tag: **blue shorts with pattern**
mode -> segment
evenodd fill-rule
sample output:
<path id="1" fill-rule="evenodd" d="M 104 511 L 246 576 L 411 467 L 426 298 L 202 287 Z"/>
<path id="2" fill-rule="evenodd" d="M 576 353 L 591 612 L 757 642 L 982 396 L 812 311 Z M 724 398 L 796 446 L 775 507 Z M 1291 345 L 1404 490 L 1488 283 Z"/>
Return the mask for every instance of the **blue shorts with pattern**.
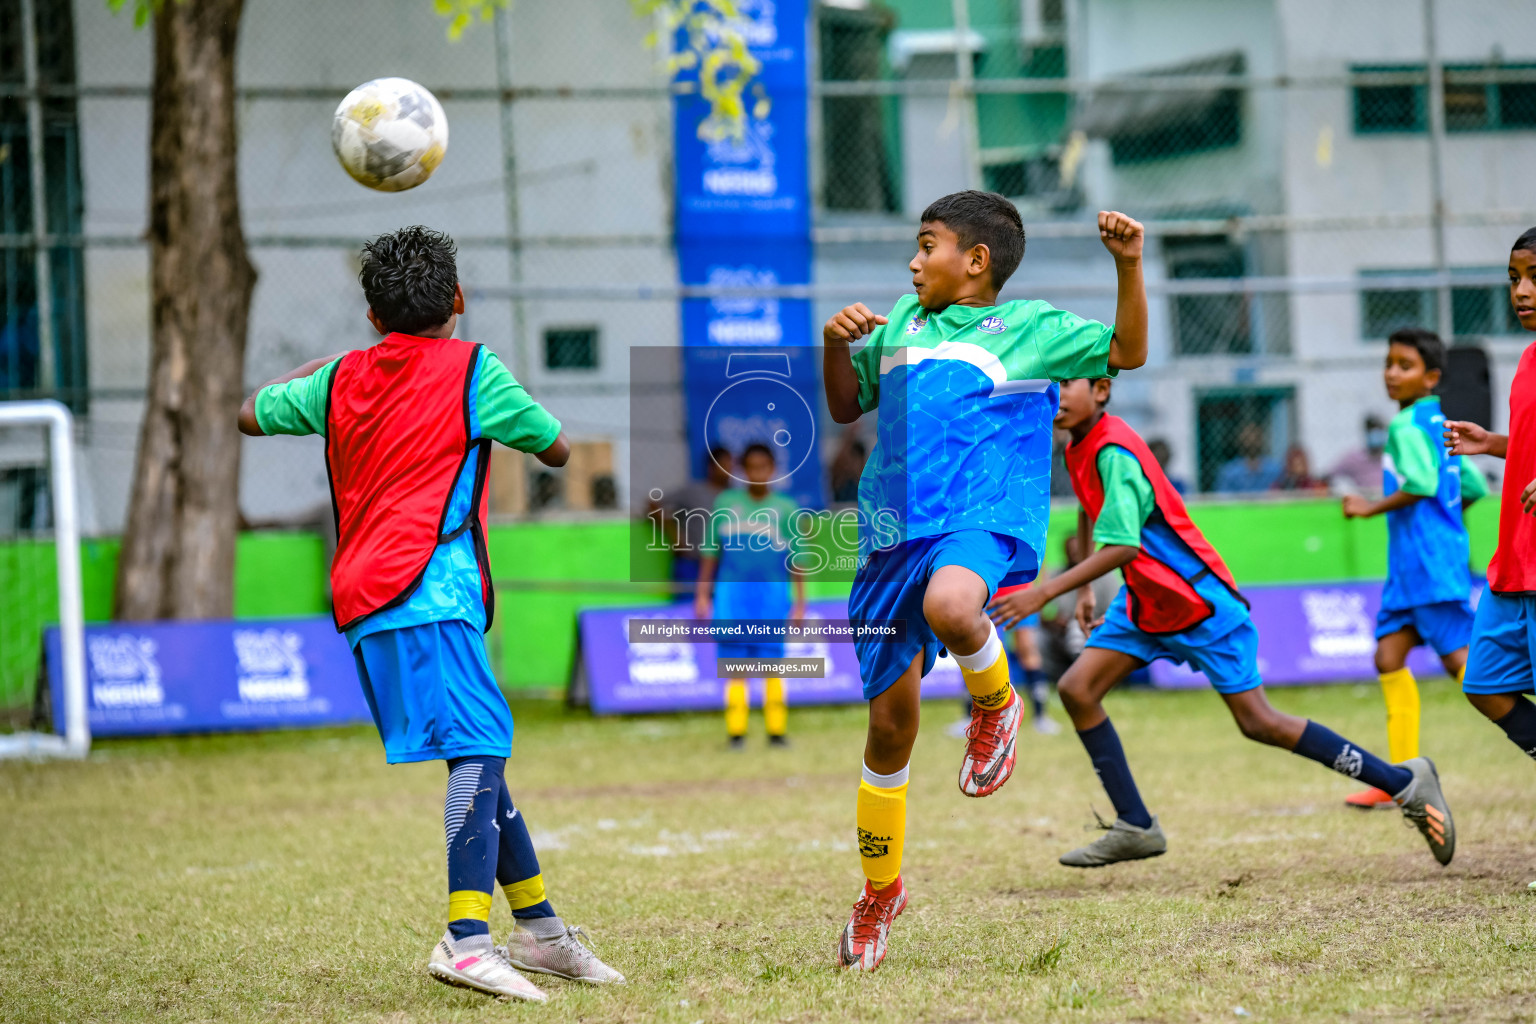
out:
<path id="1" fill-rule="evenodd" d="M 1381 609 L 1378 614 L 1375 635 L 1377 641 L 1410 626 L 1415 630 L 1423 643 L 1427 644 L 1439 656 L 1443 657 L 1470 644 L 1473 630 L 1474 615 L 1469 600 L 1439 602 L 1402 609 Z"/>
<path id="2" fill-rule="evenodd" d="M 865 700 L 870 700 L 886 690 L 905 672 L 919 652 L 923 653 L 922 675 L 932 670 L 941 646 L 923 614 L 923 602 L 929 580 L 941 566 L 957 565 L 975 572 L 985 582 L 989 597 L 996 591 L 1002 579 L 1012 571 L 1016 538 L 983 530 L 966 530 L 910 540 L 889 549 L 874 552 L 856 574 L 849 600 L 849 619 L 856 630 L 863 624 L 878 625 L 899 620 L 905 621 L 905 638 L 898 642 L 886 642 L 876 639 L 855 639 Z"/>
<path id="3" fill-rule="evenodd" d="M 1161 658 L 1186 663 L 1204 674 L 1218 693 L 1231 694 L 1246 692 L 1263 684 L 1258 669 L 1258 633 L 1250 618 L 1245 618 L 1231 630 L 1214 641 L 1197 644 L 1186 643 L 1182 634 L 1154 636 L 1141 630 L 1129 620 L 1123 590 L 1106 613 L 1104 622 L 1093 631 L 1087 642 L 1087 647 L 1118 651 L 1148 663 Z"/>

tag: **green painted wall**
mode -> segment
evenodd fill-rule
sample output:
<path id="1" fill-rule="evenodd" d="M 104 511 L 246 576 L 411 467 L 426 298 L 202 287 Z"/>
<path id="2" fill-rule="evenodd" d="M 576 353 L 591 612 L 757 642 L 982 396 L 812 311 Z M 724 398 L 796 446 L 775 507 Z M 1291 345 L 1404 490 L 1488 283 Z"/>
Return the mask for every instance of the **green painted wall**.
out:
<path id="1" fill-rule="evenodd" d="M 502 683 L 512 687 L 563 686 L 571 673 L 576 609 L 593 605 L 640 604 L 665 601 L 667 593 L 659 587 L 631 584 L 631 532 L 627 521 L 598 521 L 578 523 L 535 523 L 493 526 L 488 542 L 498 584 L 496 619 L 486 640 Z M 1211 503 L 1192 505 L 1191 515 L 1226 560 L 1238 582 L 1245 584 L 1324 582 L 1377 578 L 1385 575 L 1386 528 L 1384 519 L 1345 521 L 1334 500 Z M 298 531 L 242 534 L 237 555 L 235 609 L 237 619 L 325 615 L 323 548 L 320 537 Z M 0 543 L 0 706 L 13 707 L 31 700 L 40 632 L 58 602 L 53 584 L 53 546 L 43 542 Z M 82 543 L 85 615 L 89 622 L 109 619 L 119 543 L 113 538 Z M 1467 516 L 1475 566 L 1485 566 L 1496 543 L 1498 503 L 1491 499 L 1472 507 Z M 1061 540 L 1075 527 L 1076 507 L 1065 505 L 1053 510 L 1047 560 L 1052 566 L 1061 562 Z M 827 573 L 808 587 L 813 597 L 835 598 L 848 592 L 848 573 Z M 633 555 L 638 578 L 656 579 L 666 574 L 663 556 L 641 551 Z"/>

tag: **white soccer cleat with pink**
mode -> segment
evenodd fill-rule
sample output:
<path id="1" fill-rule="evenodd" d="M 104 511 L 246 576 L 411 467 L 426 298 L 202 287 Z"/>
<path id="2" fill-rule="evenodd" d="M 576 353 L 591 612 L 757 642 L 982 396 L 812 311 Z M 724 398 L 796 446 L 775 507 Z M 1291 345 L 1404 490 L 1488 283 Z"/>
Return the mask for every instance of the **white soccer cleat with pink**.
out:
<path id="1" fill-rule="evenodd" d="M 500 948 L 491 945 L 487 935 L 485 945 L 465 950 L 465 943 L 455 944 L 449 933 L 435 946 L 428 965 L 428 974 L 446 984 L 475 990 L 499 997 L 541 1003 L 547 1001 L 547 995 L 514 968 Z"/>
<path id="2" fill-rule="evenodd" d="M 896 918 L 903 912 L 908 901 L 907 892 L 899 875 L 892 884 L 879 891 L 874 890 L 867 881 L 839 940 L 838 958 L 840 966 L 851 970 L 874 971 L 884 959 L 890 930 Z"/>
<path id="3" fill-rule="evenodd" d="M 1016 763 L 1016 745 L 1022 714 L 1022 702 L 1015 692 L 1007 706 L 995 711 L 986 711 L 973 704 L 971 723 L 966 733 L 967 746 L 958 781 L 961 792 L 970 797 L 985 797 L 999 789 L 1010 777 Z"/>
<path id="4" fill-rule="evenodd" d="M 622 974 L 605 964 L 582 940 L 585 934 L 579 926 L 572 926 L 550 936 L 541 936 L 518 926 L 509 937 L 505 950 L 509 962 L 520 970 L 551 975 L 590 984 L 624 984 L 626 980 Z"/>

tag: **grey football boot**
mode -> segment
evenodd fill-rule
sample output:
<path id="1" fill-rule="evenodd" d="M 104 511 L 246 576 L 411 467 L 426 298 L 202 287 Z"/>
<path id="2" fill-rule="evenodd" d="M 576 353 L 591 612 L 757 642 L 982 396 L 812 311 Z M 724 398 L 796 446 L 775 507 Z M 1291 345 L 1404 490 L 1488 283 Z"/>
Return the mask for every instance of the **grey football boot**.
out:
<path id="1" fill-rule="evenodd" d="M 1142 859 L 1163 855 L 1166 851 L 1167 841 L 1156 816 L 1152 817 L 1151 825 L 1141 829 L 1117 817 L 1112 823 L 1105 821 L 1094 811 L 1098 826 L 1106 833 L 1093 842 L 1062 855 L 1058 861 L 1065 866 L 1084 868 L 1096 868 L 1122 861 Z"/>
<path id="2" fill-rule="evenodd" d="M 1428 757 L 1418 757 L 1402 762 L 1400 766 L 1409 769 L 1415 778 L 1412 784 L 1394 797 L 1401 807 L 1404 818 L 1414 824 L 1426 840 L 1434 857 L 1441 866 L 1449 864 L 1455 852 L 1455 828 L 1451 812 L 1442 791 L 1435 766 Z"/>

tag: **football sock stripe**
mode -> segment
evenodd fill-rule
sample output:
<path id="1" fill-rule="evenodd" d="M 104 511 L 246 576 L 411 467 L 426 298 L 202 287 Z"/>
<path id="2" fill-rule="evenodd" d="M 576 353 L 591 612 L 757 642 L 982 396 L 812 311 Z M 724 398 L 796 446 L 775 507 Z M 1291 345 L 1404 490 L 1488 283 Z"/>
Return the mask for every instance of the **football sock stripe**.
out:
<path id="1" fill-rule="evenodd" d="M 1408 667 L 1379 675 L 1386 707 L 1389 757 L 1392 762 L 1399 763 L 1419 756 L 1420 714 L 1420 696 L 1413 674 Z"/>
<path id="2" fill-rule="evenodd" d="M 497 867 L 496 838 L 499 791 L 503 789 L 504 757 L 476 756 L 451 760 L 445 811 L 445 829 L 449 891 L 449 932 L 455 940 L 489 933 L 488 920 Z"/>

